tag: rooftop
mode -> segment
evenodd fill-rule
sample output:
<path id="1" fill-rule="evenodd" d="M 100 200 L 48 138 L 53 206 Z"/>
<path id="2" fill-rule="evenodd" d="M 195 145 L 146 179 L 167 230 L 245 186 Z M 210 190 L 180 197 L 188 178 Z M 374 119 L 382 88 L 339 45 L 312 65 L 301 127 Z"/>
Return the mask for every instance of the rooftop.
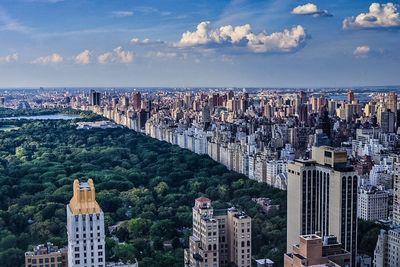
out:
<path id="1" fill-rule="evenodd" d="M 211 200 L 205 197 L 200 197 L 198 198 L 194 201 L 203 203 L 207 202 L 211 202 Z"/>
<path id="2" fill-rule="evenodd" d="M 74 215 L 83 214 L 97 214 L 101 212 L 101 209 L 99 205 L 96 200 L 94 184 L 92 179 L 90 179 L 86 182 L 80 182 L 76 179 L 73 185 L 73 196 L 69 203 L 69 207 L 71 211 Z"/>

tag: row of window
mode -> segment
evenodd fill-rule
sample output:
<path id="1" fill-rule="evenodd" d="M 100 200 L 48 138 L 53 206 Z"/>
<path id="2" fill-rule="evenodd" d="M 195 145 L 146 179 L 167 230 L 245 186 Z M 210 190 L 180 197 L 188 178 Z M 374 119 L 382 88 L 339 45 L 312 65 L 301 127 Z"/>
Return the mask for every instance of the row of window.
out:
<path id="1" fill-rule="evenodd" d="M 79 260 L 75 260 L 75 264 L 79 265 L 81 261 L 78 259 Z M 103 258 L 98 258 L 98 262 L 103 262 Z M 87 259 L 84 259 L 83 262 L 85 264 L 87 264 Z M 91 263 L 94 263 L 94 258 L 92 258 L 91 261 Z M 102 266 L 104 265 L 100 265 L 98 266 Z"/>
<path id="2" fill-rule="evenodd" d="M 103 245 L 98 245 L 98 250 L 102 250 L 103 249 Z M 75 247 L 75 252 L 79 252 L 80 248 L 79 250 L 79 247 Z M 91 250 L 95 249 L 94 248 L 93 244 L 92 246 L 91 244 Z M 86 246 L 84 246 L 84 250 L 86 250 Z"/>
<path id="3" fill-rule="evenodd" d="M 25 266 L 30 267 L 61 267 L 64 265 L 61 263 L 56 264 L 52 263 L 53 264 L 42 264 L 38 265 L 34 264 L 28 264 Z"/>
<path id="4" fill-rule="evenodd" d="M 93 216 L 91 213 L 89 216 L 89 221 L 93 222 L 91 221 L 93 221 Z M 78 222 L 79 220 L 79 215 L 75 215 L 75 222 Z M 86 215 L 82 215 L 81 218 L 82 216 L 82 221 L 86 221 Z M 95 215 L 97 220 L 100 220 L 100 214 L 97 214 Z"/>
<path id="5" fill-rule="evenodd" d="M 27 262 L 30 263 L 36 264 L 37 263 L 41 264 L 46 263 L 52 263 L 56 262 L 56 258 L 54 257 L 50 257 L 52 258 L 42 258 L 38 259 L 34 258 L 33 259 L 29 258 L 27 258 Z M 57 257 L 57 261 L 61 261 L 62 259 L 61 257 Z"/>
<path id="6" fill-rule="evenodd" d="M 79 238 L 79 234 L 77 232 L 76 236 L 77 240 Z M 86 238 L 86 233 L 85 233 L 81 235 L 84 237 L 82 238 Z M 90 238 L 93 238 L 93 233 L 90 233 Z M 98 231 L 97 236 L 98 237 L 100 237 L 100 233 Z"/>
<path id="7" fill-rule="evenodd" d="M 79 232 L 79 227 L 76 227 L 76 232 Z M 84 228 L 83 226 L 82 231 L 85 232 L 86 230 L 85 226 Z M 100 231 L 100 227 L 98 224 L 97 229 L 99 231 Z M 91 225 L 90 230 L 91 231 L 93 231 L 93 227 Z"/>
<path id="8" fill-rule="evenodd" d="M 79 253 L 75 253 L 75 258 L 79 258 L 80 256 L 80 254 Z M 100 250 L 98 253 L 98 256 L 102 256 L 103 254 L 102 250 L 101 252 Z M 85 252 L 83 256 L 84 257 L 86 258 L 87 257 L 87 253 Z M 94 253 L 92 251 L 91 253 L 91 257 L 94 257 Z"/>

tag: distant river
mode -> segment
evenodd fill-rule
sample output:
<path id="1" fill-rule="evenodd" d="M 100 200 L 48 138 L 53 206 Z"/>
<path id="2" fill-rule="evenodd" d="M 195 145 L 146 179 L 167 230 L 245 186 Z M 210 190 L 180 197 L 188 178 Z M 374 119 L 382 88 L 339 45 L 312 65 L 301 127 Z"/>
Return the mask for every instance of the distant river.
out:
<path id="1" fill-rule="evenodd" d="M 16 120 L 14 119 L 20 120 L 24 120 L 22 119 L 29 120 L 70 120 L 80 118 L 82 117 L 80 115 L 66 114 L 50 114 L 52 115 L 48 115 L 28 116 L 24 116 L 8 117 L 0 118 L 0 120 Z"/>

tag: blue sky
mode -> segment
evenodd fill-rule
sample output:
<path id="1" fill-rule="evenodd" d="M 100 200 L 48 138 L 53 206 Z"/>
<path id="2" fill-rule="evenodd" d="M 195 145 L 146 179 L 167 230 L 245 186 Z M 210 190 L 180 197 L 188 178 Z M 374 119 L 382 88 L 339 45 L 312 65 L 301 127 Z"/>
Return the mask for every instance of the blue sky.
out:
<path id="1" fill-rule="evenodd" d="M 323 87 L 375 85 L 400 85 L 400 79 L 400 9 L 399 2 L 339 0 L 331 1 L 247 0 L 209 0 L 205 1 L 169 0 L 1 0 L 0 8 L 0 87 L 77 86 L 127 86 L 131 87 L 154 86 L 179 87 L 183 86 L 288 87 Z"/>

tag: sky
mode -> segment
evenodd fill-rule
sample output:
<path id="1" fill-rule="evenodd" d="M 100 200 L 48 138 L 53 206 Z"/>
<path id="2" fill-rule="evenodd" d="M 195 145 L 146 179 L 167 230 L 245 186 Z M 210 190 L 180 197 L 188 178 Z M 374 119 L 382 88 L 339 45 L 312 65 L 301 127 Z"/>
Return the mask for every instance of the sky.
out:
<path id="1" fill-rule="evenodd" d="M 331 87 L 400 85 L 400 1 L 329 0 L 311 1 L 277 0 L 158 0 L 0 0 L 0 87 L 65 87 L 69 86 L 90 87 L 311 87 Z"/>

